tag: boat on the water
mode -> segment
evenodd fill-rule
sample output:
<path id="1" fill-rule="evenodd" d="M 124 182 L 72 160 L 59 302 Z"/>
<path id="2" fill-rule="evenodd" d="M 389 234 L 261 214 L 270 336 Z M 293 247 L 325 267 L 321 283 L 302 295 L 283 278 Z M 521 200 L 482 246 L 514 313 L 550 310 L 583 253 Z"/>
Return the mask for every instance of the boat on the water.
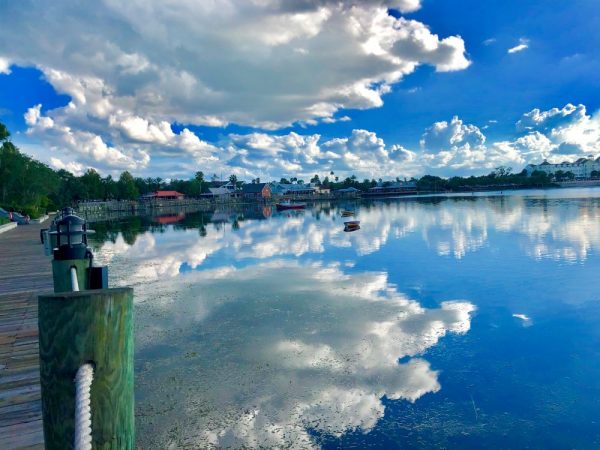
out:
<path id="1" fill-rule="evenodd" d="M 345 232 L 349 232 L 359 230 L 360 228 L 360 221 L 346 221 L 348 222 L 344 222 L 345 227 L 344 230 Z"/>
<path id="2" fill-rule="evenodd" d="M 305 209 L 306 205 L 307 204 L 301 203 L 281 202 L 283 203 L 277 203 L 275 208 L 279 211 L 288 210 L 298 210 Z"/>

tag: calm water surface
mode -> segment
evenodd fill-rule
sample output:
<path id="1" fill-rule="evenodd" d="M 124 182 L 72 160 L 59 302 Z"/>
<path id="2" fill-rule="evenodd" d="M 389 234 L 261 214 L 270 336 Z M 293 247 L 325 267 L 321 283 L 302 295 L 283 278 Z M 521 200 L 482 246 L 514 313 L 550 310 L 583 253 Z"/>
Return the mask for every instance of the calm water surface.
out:
<path id="1" fill-rule="evenodd" d="M 269 208 L 234 209 L 159 218 L 139 218 L 96 224 L 95 253 L 100 263 L 109 265 L 112 285 L 134 285 L 136 308 L 136 387 L 137 435 L 140 448 L 262 447 L 269 448 L 599 448 L 600 439 L 600 189 L 569 189 L 466 196 L 421 198 L 342 204 L 321 204 L 296 213 L 278 213 Z M 362 229 L 352 233 L 343 232 L 342 209 L 354 209 Z"/>

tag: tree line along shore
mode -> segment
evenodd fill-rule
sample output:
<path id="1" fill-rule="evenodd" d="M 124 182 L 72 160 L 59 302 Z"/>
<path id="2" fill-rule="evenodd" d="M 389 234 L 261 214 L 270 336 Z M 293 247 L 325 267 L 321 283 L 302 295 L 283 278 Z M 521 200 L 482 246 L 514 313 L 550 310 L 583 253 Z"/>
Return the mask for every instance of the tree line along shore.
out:
<path id="1" fill-rule="evenodd" d="M 205 174 L 199 170 L 189 179 L 171 179 L 134 177 L 129 171 L 123 171 L 117 179 L 109 175 L 103 177 L 95 170 L 90 167 L 81 177 L 63 169 L 56 170 L 41 162 L 21 152 L 11 140 L 9 131 L 4 124 L 0 123 L 0 206 L 8 211 L 16 211 L 31 217 L 38 217 L 48 211 L 90 200 L 127 200 L 134 201 L 147 194 L 162 190 L 171 190 L 179 192 L 190 198 L 198 198 L 209 191 L 212 181 L 205 179 Z M 499 167 L 487 175 L 477 176 L 445 178 L 429 175 L 411 179 L 419 193 L 442 192 L 456 192 L 499 188 L 503 189 L 553 186 L 555 180 L 543 172 L 535 172 L 529 175 L 524 171 L 520 173 L 512 173 L 511 168 Z M 354 174 L 342 179 L 331 171 L 321 179 L 318 174 L 310 179 L 310 183 L 331 191 L 352 188 L 365 192 L 376 186 L 385 186 L 400 181 L 399 177 L 389 181 L 370 179 L 359 180 Z M 305 181 L 296 177 L 280 178 L 279 183 L 305 184 Z M 246 183 L 231 174 L 228 180 L 240 188 Z M 261 179 L 255 178 L 249 183 L 260 183 Z"/>

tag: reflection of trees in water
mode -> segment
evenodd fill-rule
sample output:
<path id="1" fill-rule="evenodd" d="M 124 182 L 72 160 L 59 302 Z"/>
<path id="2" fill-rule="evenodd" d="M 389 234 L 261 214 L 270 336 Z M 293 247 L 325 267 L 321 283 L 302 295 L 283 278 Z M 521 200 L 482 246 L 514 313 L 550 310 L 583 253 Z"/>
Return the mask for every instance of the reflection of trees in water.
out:
<path id="1" fill-rule="evenodd" d="M 92 227 L 97 232 L 91 239 L 91 244 L 94 249 L 98 249 L 105 242 L 115 243 L 119 233 L 122 233 L 124 241 L 129 245 L 133 245 L 139 235 L 147 232 L 156 233 L 163 233 L 170 227 L 176 230 L 184 230 L 197 229 L 200 236 L 205 237 L 207 233 L 207 225 L 211 224 L 221 231 L 223 223 L 231 223 L 234 230 L 239 230 L 241 221 L 250 220 L 265 220 L 271 216 L 272 210 L 270 206 L 260 205 L 247 205 L 233 208 L 188 213 L 178 221 L 173 223 L 158 223 L 162 217 L 170 217 L 174 214 L 146 216 L 135 216 L 117 220 L 110 220 L 93 223 Z"/>
<path id="2" fill-rule="evenodd" d="M 151 222 L 149 218 L 139 217 L 138 216 L 114 221 L 96 222 L 90 226 L 95 230 L 95 234 L 91 236 L 91 244 L 93 249 L 99 248 L 103 243 L 108 242 L 115 243 L 120 232 L 128 245 L 134 245 L 138 235 L 150 230 L 154 231 L 151 226 Z"/>
<path id="3" fill-rule="evenodd" d="M 135 243 L 139 235 L 147 232 L 156 233 L 164 233 L 170 226 L 178 230 L 199 229 L 201 237 L 206 235 L 205 224 L 210 223 L 210 217 L 213 212 L 197 212 L 188 214 L 180 222 L 169 224 L 162 224 L 157 221 L 164 216 L 135 216 L 124 219 L 100 222 L 94 222 L 91 227 L 97 232 L 91 238 L 91 244 L 94 249 L 98 249 L 103 243 L 108 242 L 115 243 L 120 232 L 125 242 L 131 246 Z M 167 215 L 163 217 L 169 217 L 172 215 Z"/>
<path id="4" fill-rule="evenodd" d="M 207 211 L 188 213 L 177 222 L 169 223 L 158 223 L 162 217 L 173 217 L 173 213 L 163 215 L 143 216 L 136 216 L 115 220 L 96 222 L 92 226 L 96 233 L 91 240 L 91 244 L 94 249 L 98 249 L 105 241 L 115 243 L 120 232 L 127 244 L 133 245 L 139 235 L 147 232 L 162 233 L 170 227 L 175 230 L 198 230 L 198 234 L 204 238 L 207 234 L 207 225 L 211 224 L 218 230 L 222 230 L 225 223 L 231 224 L 232 230 L 239 230 L 243 221 L 268 220 L 274 213 L 274 209 L 271 205 L 253 204 L 232 206 L 227 208 L 217 208 Z M 309 206 L 312 216 L 319 220 L 322 214 L 329 217 L 333 214 L 337 214 L 341 209 L 358 209 L 359 201 L 348 201 L 341 203 L 325 202 L 317 202 Z"/>
<path id="5" fill-rule="evenodd" d="M 134 217 L 129 222 L 127 227 L 123 229 L 122 234 L 123 232 L 123 237 L 126 243 L 130 245 L 134 244 L 138 235 L 143 232 L 142 220 L 138 217 Z"/>
<path id="6" fill-rule="evenodd" d="M 197 230 L 197 235 L 204 239 L 211 236 L 211 229 L 221 233 L 231 229 L 234 235 L 241 233 L 252 237 L 251 243 L 242 247 L 252 247 L 254 253 L 259 248 L 269 254 L 293 248 L 294 255 L 309 251 L 323 252 L 324 244 L 335 246 L 348 246 L 349 242 L 337 233 L 335 228 L 317 225 L 317 221 L 341 221 L 340 213 L 344 210 L 354 210 L 364 227 L 352 237 L 351 244 L 360 254 L 373 253 L 391 237 L 401 237 L 413 232 L 419 232 L 428 245 L 442 255 L 452 255 L 459 258 L 486 245 L 489 230 L 516 234 L 516 243 L 527 253 L 537 258 L 544 257 L 579 259 L 584 258 L 591 248 L 600 248 L 600 233 L 594 225 L 600 219 L 600 198 L 545 198 L 514 195 L 480 196 L 465 196 L 382 199 L 365 201 L 323 202 L 310 204 L 307 210 L 280 213 L 274 212 L 270 206 L 258 204 L 216 209 L 210 211 L 190 213 L 177 222 L 169 224 L 157 223 L 156 217 L 133 217 L 121 220 L 94 223 L 93 227 L 98 233 L 90 239 L 95 251 L 105 242 L 115 243 L 121 231 L 124 243 L 132 246 L 140 235 L 147 232 L 160 234 L 170 230 Z M 244 223 L 254 223 L 253 227 L 245 227 Z"/>

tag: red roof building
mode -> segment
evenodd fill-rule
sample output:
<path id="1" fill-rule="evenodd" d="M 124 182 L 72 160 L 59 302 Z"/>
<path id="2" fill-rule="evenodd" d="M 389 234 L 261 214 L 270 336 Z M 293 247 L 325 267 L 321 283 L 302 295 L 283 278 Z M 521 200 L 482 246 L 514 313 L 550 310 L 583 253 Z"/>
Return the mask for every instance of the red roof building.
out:
<path id="1" fill-rule="evenodd" d="M 183 199 L 185 195 L 176 191 L 156 191 L 154 194 L 154 198 L 159 199 Z"/>

